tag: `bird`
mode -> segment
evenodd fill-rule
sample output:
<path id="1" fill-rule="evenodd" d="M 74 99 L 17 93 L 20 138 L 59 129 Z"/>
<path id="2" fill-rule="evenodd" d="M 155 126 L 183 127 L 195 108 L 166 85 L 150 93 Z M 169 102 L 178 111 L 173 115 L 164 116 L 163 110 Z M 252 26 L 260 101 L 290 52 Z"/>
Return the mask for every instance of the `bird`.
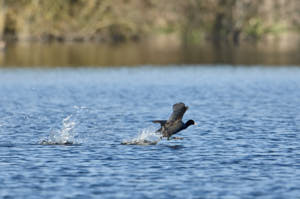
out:
<path id="1" fill-rule="evenodd" d="M 156 133 L 160 133 L 162 135 L 161 138 L 165 137 L 169 140 L 171 136 L 177 133 L 182 130 L 186 129 L 187 128 L 191 125 L 196 125 L 195 121 L 193 120 L 188 120 L 185 124 L 182 120 L 184 113 L 188 110 L 188 106 L 181 102 L 180 102 L 173 105 L 173 112 L 169 118 L 168 120 L 154 120 L 151 122 L 155 123 L 159 123 L 161 126 L 161 128 L 156 131 Z M 184 139 L 182 138 L 174 137 L 171 139 Z"/>

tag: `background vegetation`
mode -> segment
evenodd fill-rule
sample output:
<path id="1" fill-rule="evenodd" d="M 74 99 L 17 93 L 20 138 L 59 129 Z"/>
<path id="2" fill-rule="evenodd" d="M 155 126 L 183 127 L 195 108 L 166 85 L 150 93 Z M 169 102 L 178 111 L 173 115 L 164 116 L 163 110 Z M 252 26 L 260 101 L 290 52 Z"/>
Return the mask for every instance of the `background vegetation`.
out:
<path id="1" fill-rule="evenodd" d="M 163 35 L 175 35 L 180 41 L 189 42 L 200 42 L 204 39 L 208 39 L 215 42 L 228 41 L 235 43 L 247 40 L 260 40 L 269 36 L 280 36 L 287 33 L 298 33 L 300 29 L 300 0 L 181 0 L 69 0 L 0 0 L 0 36 L 6 40 L 47 40 L 70 41 L 85 41 L 89 40 L 98 41 L 121 42 L 128 40 L 136 40 Z"/>

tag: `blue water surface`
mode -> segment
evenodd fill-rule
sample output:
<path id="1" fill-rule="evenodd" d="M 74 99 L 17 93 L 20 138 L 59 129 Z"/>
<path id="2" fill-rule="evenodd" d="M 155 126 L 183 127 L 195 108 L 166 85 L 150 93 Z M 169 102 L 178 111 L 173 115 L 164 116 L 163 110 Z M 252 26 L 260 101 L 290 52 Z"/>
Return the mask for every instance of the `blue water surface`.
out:
<path id="1" fill-rule="evenodd" d="M 157 67 L 146 66 L 133 68 L 126 67 L 110 68 L 0 69 L 0 198 L 10 199 L 21 198 L 33 199 L 48 198 L 182 198 L 300 198 L 300 67 L 258 67 L 204 66 L 179 66 Z M 139 145 L 120 145 L 122 141 L 138 137 L 143 132 L 150 133 L 159 127 L 150 120 L 169 118 L 173 104 L 181 101 L 190 107 L 183 120 L 194 119 L 199 125 L 192 126 L 178 134 L 183 140 L 162 140 L 156 145 L 143 146 Z M 73 145 L 61 145 L 41 144 L 43 140 L 51 140 L 58 143 L 69 140 Z"/>

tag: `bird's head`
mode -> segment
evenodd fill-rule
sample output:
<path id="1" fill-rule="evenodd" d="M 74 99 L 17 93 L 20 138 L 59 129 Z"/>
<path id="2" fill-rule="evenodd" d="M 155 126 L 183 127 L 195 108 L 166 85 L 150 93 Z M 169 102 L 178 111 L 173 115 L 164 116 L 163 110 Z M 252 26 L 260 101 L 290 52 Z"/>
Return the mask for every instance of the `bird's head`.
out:
<path id="1" fill-rule="evenodd" d="M 188 120 L 186 123 L 186 125 L 187 127 L 191 125 L 197 125 L 194 120 Z"/>

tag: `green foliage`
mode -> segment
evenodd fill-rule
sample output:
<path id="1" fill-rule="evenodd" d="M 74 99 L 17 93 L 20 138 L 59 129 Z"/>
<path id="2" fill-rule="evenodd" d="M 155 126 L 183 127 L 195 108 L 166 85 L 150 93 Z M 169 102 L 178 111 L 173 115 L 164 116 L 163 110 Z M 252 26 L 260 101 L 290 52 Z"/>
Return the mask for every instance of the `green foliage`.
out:
<path id="1" fill-rule="evenodd" d="M 259 18 L 254 18 L 250 20 L 249 21 L 246 27 L 245 28 L 245 33 L 249 36 L 254 38 L 259 39 L 265 34 L 268 32 L 268 28 L 264 26 L 263 21 Z"/>
<path id="2" fill-rule="evenodd" d="M 89 40 L 111 41 L 117 42 L 141 38 L 151 35 L 176 33 L 182 37 L 185 41 L 196 43 L 200 42 L 204 37 L 220 41 L 225 40 L 241 40 L 245 38 L 249 38 L 260 39 L 269 34 L 280 34 L 295 27 L 295 21 L 297 22 L 296 27 L 300 27 L 300 15 L 296 8 L 300 6 L 300 3 L 296 0 L 291 0 L 287 3 L 281 6 L 282 1 L 278 0 L 271 1 L 265 0 L 260 1 L 238 0 L 187 0 L 183 1 L 171 0 L 162 1 L 158 0 L 0 0 L 0 38 L 2 33 L 7 37 L 11 37 L 20 39 L 51 40 L 74 40 L 78 41 Z M 293 15 L 293 20 L 288 16 Z"/>
<path id="3" fill-rule="evenodd" d="M 287 27 L 286 27 L 282 24 L 273 22 L 275 23 L 269 26 L 264 24 L 264 21 L 260 18 L 252 18 L 249 22 L 245 28 L 245 32 L 247 36 L 252 38 L 255 39 L 260 39 L 265 35 L 270 34 L 277 35 L 282 33 L 288 31 Z"/>

